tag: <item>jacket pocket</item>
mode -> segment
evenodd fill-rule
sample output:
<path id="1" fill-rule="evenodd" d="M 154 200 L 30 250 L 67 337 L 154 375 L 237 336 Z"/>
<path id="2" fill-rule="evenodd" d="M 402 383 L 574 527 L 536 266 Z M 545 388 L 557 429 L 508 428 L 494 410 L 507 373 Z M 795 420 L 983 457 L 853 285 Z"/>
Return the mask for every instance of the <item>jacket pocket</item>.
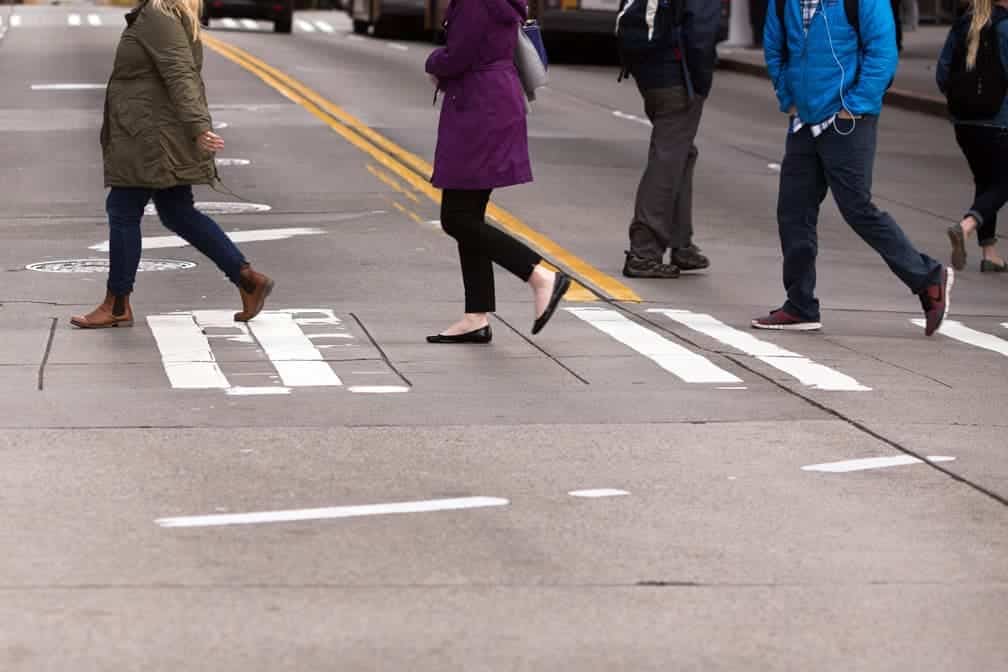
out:
<path id="1" fill-rule="evenodd" d="M 185 129 L 180 125 L 171 125 L 159 128 L 159 143 L 164 157 L 170 170 L 175 177 L 183 181 L 208 181 L 212 176 L 207 164 L 211 156 L 199 148 L 194 140 L 188 138 Z"/>
<path id="2" fill-rule="evenodd" d="M 131 136 L 135 136 L 145 131 L 150 130 L 153 124 L 153 115 L 151 109 L 150 101 L 146 99 L 133 97 L 134 98 L 117 99 L 114 106 L 115 114 L 115 120 L 118 126 Z"/>

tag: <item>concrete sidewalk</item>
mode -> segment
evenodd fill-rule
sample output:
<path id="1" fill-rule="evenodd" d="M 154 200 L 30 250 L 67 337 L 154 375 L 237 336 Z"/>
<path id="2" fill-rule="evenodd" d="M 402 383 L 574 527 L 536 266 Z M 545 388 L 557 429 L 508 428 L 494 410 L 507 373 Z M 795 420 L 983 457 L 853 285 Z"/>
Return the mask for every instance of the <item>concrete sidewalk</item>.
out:
<path id="1" fill-rule="evenodd" d="M 936 63 L 948 32 L 949 26 L 923 26 L 914 31 L 904 33 L 904 49 L 900 57 L 900 64 L 894 83 L 886 95 L 885 104 L 908 110 L 940 117 L 947 116 L 946 102 L 937 89 L 935 78 Z M 752 49 L 723 46 L 719 49 L 719 68 L 767 78 L 766 65 L 762 49 Z"/>

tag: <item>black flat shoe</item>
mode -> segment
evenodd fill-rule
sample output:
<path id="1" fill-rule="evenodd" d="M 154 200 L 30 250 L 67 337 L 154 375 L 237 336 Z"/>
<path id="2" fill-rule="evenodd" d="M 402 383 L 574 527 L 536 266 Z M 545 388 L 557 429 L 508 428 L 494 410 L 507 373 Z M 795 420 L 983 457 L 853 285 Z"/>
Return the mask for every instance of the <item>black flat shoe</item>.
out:
<path id="1" fill-rule="evenodd" d="M 984 258 L 981 263 L 980 269 L 982 273 L 1003 273 L 1008 272 L 1008 262 L 1000 264 Z"/>
<path id="2" fill-rule="evenodd" d="M 489 325 L 480 329 L 457 335 L 447 335 L 441 334 L 429 336 L 426 339 L 428 343 L 437 344 L 489 344 L 492 340 L 492 331 Z"/>
<path id="3" fill-rule="evenodd" d="M 557 272 L 554 286 L 549 303 L 541 316 L 536 319 L 533 325 L 532 334 L 536 335 L 545 327 L 553 315 L 560 302 L 570 287 L 571 283 L 571 278 L 563 272 Z"/>

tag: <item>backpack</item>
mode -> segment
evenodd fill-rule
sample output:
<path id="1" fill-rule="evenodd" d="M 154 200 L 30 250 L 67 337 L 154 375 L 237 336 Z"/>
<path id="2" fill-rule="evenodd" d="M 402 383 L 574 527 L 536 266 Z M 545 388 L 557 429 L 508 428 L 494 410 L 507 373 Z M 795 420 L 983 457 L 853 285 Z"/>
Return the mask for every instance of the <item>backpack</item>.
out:
<path id="1" fill-rule="evenodd" d="M 684 0 L 621 0 L 615 32 L 622 69 L 620 79 L 624 78 L 629 72 L 632 66 L 646 61 L 649 57 L 662 50 L 677 47 L 679 43 L 679 30 L 683 22 L 684 8 Z"/>
<path id="2" fill-rule="evenodd" d="M 964 121 L 980 121 L 992 119 L 1000 112 L 1008 89 L 1008 82 L 1001 61 L 997 25 L 1006 18 L 1006 13 L 1001 13 L 981 30 L 975 68 L 967 71 L 966 62 L 970 15 L 951 29 L 956 32 L 956 40 L 946 92 L 948 110 L 954 119 Z"/>

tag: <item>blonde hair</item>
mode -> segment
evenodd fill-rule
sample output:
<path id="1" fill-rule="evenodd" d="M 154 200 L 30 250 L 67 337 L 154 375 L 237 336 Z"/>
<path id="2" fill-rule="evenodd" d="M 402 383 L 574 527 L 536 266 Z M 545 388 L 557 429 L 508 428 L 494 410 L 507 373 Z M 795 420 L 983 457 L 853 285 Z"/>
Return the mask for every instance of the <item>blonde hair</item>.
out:
<path id="1" fill-rule="evenodd" d="M 203 7 L 203 0 L 149 0 L 150 6 L 154 9 L 170 16 L 177 16 L 188 28 L 194 43 L 200 39 L 201 26 L 200 19 Z"/>
<path id="2" fill-rule="evenodd" d="M 966 65 L 968 71 L 975 69 L 979 46 L 981 32 L 987 25 L 990 22 L 993 10 L 993 0 L 972 0 L 973 9 L 972 12 L 972 20 L 969 29 L 967 41 Z"/>

